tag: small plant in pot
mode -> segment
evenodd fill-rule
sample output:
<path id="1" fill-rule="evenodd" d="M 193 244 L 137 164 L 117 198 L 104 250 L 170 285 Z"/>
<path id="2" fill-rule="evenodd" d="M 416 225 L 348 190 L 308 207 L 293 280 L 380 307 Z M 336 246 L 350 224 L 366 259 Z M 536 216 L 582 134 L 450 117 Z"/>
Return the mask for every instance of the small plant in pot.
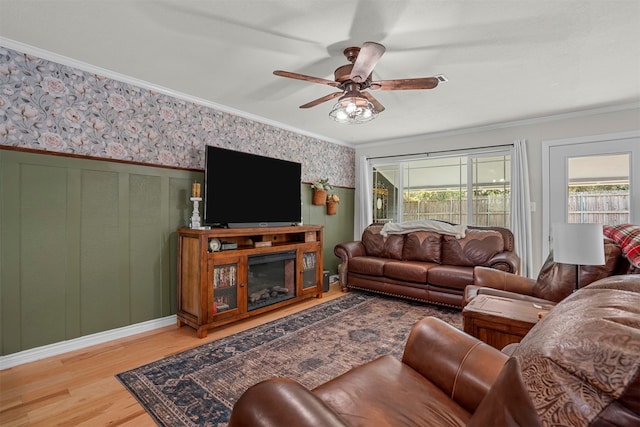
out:
<path id="1" fill-rule="evenodd" d="M 335 194 L 330 194 L 332 195 L 327 196 L 327 214 L 330 215 L 335 215 L 337 212 L 337 205 L 339 202 L 339 196 Z"/>
<path id="2" fill-rule="evenodd" d="M 326 197 L 327 191 L 332 189 L 332 187 L 329 183 L 327 178 L 317 180 L 310 185 L 313 190 L 313 199 L 312 203 L 315 205 L 324 205 L 326 202 Z"/>

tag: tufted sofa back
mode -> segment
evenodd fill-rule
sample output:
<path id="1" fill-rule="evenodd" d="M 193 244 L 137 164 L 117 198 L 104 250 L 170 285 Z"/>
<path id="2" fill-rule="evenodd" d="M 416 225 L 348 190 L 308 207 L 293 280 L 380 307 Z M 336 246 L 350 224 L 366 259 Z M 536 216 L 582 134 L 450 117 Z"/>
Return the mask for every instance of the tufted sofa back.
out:
<path id="1" fill-rule="evenodd" d="M 415 231 L 404 234 L 390 234 L 386 236 L 380 235 L 383 224 L 372 224 L 365 229 L 361 239 L 368 256 L 373 256 L 401 260 L 430 262 L 449 265 L 466 266 L 486 265 L 496 255 L 505 251 L 513 251 L 514 241 L 513 235 L 510 230 L 500 227 L 467 227 L 465 237 L 460 239 L 433 231 Z"/>

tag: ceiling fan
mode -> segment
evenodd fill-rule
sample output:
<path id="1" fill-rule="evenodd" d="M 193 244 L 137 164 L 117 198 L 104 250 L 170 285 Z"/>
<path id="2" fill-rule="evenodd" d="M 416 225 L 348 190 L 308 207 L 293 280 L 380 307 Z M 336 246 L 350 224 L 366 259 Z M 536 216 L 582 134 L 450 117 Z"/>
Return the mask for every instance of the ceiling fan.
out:
<path id="1" fill-rule="evenodd" d="M 299 108 L 310 108 L 335 98 L 340 97 L 338 102 L 331 111 L 330 117 L 341 123 L 362 123 L 373 119 L 386 108 L 366 90 L 405 90 L 432 89 L 436 87 L 441 80 L 437 77 L 430 77 L 373 81 L 371 75 L 373 70 L 385 51 L 385 47 L 381 44 L 369 41 L 364 43 L 361 47 L 348 47 L 343 52 L 350 63 L 337 68 L 334 72 L 335 81 L 281 70 L 277 70 L 272 73 L 279 76 L 332 86 L 341 90 L 303 104 Z"/>

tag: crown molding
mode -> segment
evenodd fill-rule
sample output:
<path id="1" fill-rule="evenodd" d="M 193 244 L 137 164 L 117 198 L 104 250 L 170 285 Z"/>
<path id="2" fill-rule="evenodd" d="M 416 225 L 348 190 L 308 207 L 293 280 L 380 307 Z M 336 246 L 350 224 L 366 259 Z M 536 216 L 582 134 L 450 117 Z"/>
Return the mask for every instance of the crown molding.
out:
<path id="1" fill-rule="evenodd" d="M 356 145 L 340 140 L 329 138 L 246 112 L 177 91 L 110 70 L 99 67 L 4 37 L 0 37 L 0 45 L 12 49 L 75 68 L 86 72 L 98 74 L 109 78 L 168 95 L 180 99 L 224 112 L 253 121 L 315 139 L 353 148 L 361 149 L 394 144 L 421 142 L 432 139 L 454 136 L 529 125 L 619 111 L 640 108 L 640 102 L 634 102 L 625 104 L 587 109 L 527 119 L 517 120 L 439 132 L 429 133 L 394 139 L 379 140 Z"/>
<path id="2" fill-rule="evenodd" d="M 589 116 L 627 110 L 640 109 L 640 102 L 628 103 L 610 106 L 579 110 L 571 112 L 520 120 L 504 122 L 480 126 L 459 129 L 447 131 L 416 135 L 409 137 L 381 141 L 371 141 L 373 142 L 358 145 L 357 149 L 376 147 L 394 144 L 421 142 L 432 139 L 496 130 L 537 124 L 555 121 Z"/>

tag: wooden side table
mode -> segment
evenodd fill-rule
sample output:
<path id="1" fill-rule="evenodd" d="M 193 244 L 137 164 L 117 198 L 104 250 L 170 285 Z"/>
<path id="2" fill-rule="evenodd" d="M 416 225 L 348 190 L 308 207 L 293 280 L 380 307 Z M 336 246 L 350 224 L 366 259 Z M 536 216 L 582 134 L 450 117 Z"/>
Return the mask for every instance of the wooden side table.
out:
<path id="1" fill-rule="evenodd" d="M 463 312 L 464 331 L 469 334 L 500 350 L 509 344 L 519 342 L 539 320 L 539 313 L 546 313 L 550 307 L 536 308 L 531 302 L 496 296 L 480 294 L 464 307 Z"/>

